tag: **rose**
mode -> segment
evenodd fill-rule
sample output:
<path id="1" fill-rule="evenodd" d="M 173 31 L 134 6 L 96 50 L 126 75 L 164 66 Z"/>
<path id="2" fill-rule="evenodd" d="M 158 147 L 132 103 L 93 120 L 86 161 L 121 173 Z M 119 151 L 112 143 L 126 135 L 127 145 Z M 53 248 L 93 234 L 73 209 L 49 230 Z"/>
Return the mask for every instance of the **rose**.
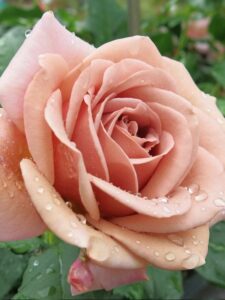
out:
<path id="1" fill-rule="evenodd" d="M 101 288 L 110 289 L 118 285 L 146 278 L 144 267 L 149 264 L 168 269 L 190 269 L 204 264 L 208 244 L 209 226 L 224 218 L 225 207 L 224 190 L 225 133 L 223 117 L 217 109 L 214 98 L 201 92 L 196 86 L 182 64 L 161 56 L 149 38 L 137 36 L 114 41 L 96 49 L 68 32 L 59 24 L 51 13 L 46 13 L 34 28 L 0 79 L 0 97 L 3 108 L 1 112 L 1 199 L 0 204 L 1 240 L 18 239 L 41 234 L 45 228 L 41 220 L 57 235 L 64 240 L 83 249 L 81 256 L 72 266 L 69 273 L 69 280 L 74 294 L 88 290 Z"/>

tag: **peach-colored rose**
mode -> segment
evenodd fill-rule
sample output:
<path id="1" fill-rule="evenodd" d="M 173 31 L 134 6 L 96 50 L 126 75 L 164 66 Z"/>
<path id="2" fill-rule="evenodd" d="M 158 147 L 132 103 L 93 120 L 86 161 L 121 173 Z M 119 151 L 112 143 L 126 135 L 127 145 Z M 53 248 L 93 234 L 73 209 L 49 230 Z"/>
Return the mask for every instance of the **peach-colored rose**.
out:
<path id="1" fill-rule="evenodd" d="M 138 36 L 113 41 L 96 49 L 73 35 L 57 22 L 52 13 L 46 13 L 34 28 L 7 68 L 0 80 L 0 97 L 2 105 L 0 124 L 1 160 L 0 236 L 0 240 L 20 239 L 40 234 L 45 228 L 44 224 L 63 240 L 83 249 L 83 260 L 78 259 L 72 266 L 68 277 L 74 293 L 101 288 L 110 289 L 118 285 L 146 278 L 144 268 L 149 264 L 168 269 L 190 269 L 204 264 L 207 251 L 210 225 L 224 218 L 225 210 L 225 178 L 224 174 L 225 152 L 225 134 L 224 119 L 216 106 L 214 98 L 201 92 L 196 86 L 182 64 L 161 55 L 149 38 Z M 72 208 L 65 201 L 72 203 Z"/>

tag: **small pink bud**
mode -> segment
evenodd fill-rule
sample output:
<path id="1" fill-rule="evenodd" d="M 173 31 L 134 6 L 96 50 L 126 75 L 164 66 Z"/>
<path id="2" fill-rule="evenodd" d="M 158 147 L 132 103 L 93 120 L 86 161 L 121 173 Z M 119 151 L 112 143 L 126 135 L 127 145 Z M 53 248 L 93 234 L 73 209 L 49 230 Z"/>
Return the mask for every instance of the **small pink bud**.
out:
<path id="1" fill-rule="evenodd" d="M 68 281 L 71 286 L 71 291 L 73 295 L 78 293 L 88 291 L 91 287 L 93 283 L 93 278 L 86 262 L 84 262 L 79 259 L 77 259 L 72 265 L 70 268 L 68 276 Z"/>

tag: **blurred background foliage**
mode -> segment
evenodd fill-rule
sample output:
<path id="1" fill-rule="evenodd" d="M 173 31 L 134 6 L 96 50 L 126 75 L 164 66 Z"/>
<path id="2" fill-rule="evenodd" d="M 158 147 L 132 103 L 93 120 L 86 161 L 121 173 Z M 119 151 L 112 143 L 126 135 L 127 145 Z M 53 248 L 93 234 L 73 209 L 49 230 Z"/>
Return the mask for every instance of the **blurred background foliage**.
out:
<path id="1" fill-rule="evenodd" d="M 147 35 L 154 41 L 162 54 L 179 60 L 183 62 L 200 88 L 204 91 L 217 97 L 217 104 L 225 115 L 225 0 L 191 0 L 183 1 L 171 0 L 167 1 L 161 0 L 54 0 L 33 1 L 29 0 L 14 0 L 8 1 L 0 0 L 0 76 L 7 65 L 36 22 L 46 10 L 53 10 L 56 16 L 68 29 L 97 47 L 102 44 L 111 40 L 135 34 Z M 72 299 L 66 279 L 69 267 L 78 255 L 79 250 L 59 240 L 48 231 L 43 236 L 23 241 L 0 243 L 0 299 Z M 149 266 L 148 273 L 151 279 L 147 282 L 143 282 L 117 288 L 110 292 L 99 291 L 74 298 L 79 299 L 225 299 L 225 221 L 213 227 L 211 231 L 207 264 L 195 271 L 178 272 L 164 271 Z"/>

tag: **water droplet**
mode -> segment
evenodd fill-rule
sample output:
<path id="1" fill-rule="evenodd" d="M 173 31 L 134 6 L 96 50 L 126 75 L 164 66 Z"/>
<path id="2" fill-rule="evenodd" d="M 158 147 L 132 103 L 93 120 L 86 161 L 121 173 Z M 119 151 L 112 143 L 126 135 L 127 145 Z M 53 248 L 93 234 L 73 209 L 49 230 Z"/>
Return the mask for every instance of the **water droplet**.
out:
<path id="1" fill-rule="evenodd" d="M 140 82 L 142 84 L 146 83 L 145 82 L 145 80 L 141 79 Z"/>
<path id="2" fill-rule="evenodd" d="M 138 240 L 136 240 L 136 243 L 138 244 L 142 243 Z"/>
<path id="3" fill-rule="evenodd" d="M 218 198 L 214 200 L 214 202 L 215 206 L 220 207 L 225 207 L 225 199 L 222 198 Z"/>
<path id="4" fill-rule="evenodd" d="M 52 268 L 50 267 L 46 269 L 46 274 L 50 274 L 55 272 L 56 271 Z"/>
<path id="5" fill-rule="evenodd" d="M 14 192 L 9 192 L 9 196 L 10 198 L 14 198 Z"/>
<path id="6" fill-rule="evenodd" d="M 188 187 L 188 191 L 190 194 L 194 194 L 198 192 L 200 188 L 201 187 L 197 184 L 192 184 Z"/>
<path id="7" fill-rule="evenodd" d="M 39 182 L 39 177 L 35 177 L 34 180 L 37 182 Z"/>
<path id="8" fill-rule="evenodd" d="M 171 213 L 170 209 L 164 206 L 163 209 L 167 214 Z"/>
<path id="9" fill-rule="evenodd" d="M 168 198 L 166 197 L 160 197 L 159 196 L 158 201 L 162 203 L 167 203 L 168 202 Z"/>
<path id="10" fill-rule="evenodd" d="M 176 234 L 170 234 L 169 236 L 168 234 L 168 239 L 173 242 L 173 243 L 177 245 L 182 246 L 184 245 L 184 241 L 183 241 L 182 237 L 181 237 Z"/>
<path id="11" fill-rule="evenodd" d="M 52 206 L 49 202 L 49 204 L 47 204 L 45 208 L 46 208 L 47 211 L 51 211 L 52 210 Z"/>
<path id="12" fill-rule="evenodd" d="M 174 253 L 170 252 L 169 252 L 165 254 L 165 259 L 168 261 L 174 261 L 176 257 Z"/>
<path id="13" fill-rule="evenodd" d="M 191 252 L 188 248 L 187 250 L 186 248 L 185 253 L 190 254 L 191 254 Z"/>
<path id="14" fill-rule="evenodd" d="M 68 232 L 67 235 L 69 237 L 73 237 L 73 233 L 72 232 Z"/>
<path id="15" fill-rule="evenodd" d="M 37 191 L 39 194 L 43 194 L 44 192 L 44 188 L 42 187 L 38 187 Z"/>
<path id="16" fill-rule="evenodd" d="M 71 202 L 69 201 L 67 201 L 66 204 L 67 207 L 71 209 L 72 209 L 73 206 Z"/>
<path id="17" fill-rule="evenodd" d="M 201 211 L 205 212 L 206 210 L 206 208 L 205 207 L 201 207 Z"/>
<path id="18" fill-rule="evenodd" d="M 38 260 L 34 260 L 33 265 L 34 266 L 38 266 L 39 265 L 39 261 Z"/>
<path id="19" fill-rule="evenodd" d="M 196 239 L 196 236 L 194 235 L 191 236 L 193 237 L 191 238 Z"/>
<path id="20" fill-rule="evenodd" d="M 199 263 L 199 256 L 195 254 L 192 255 L 187 258 L 183 260 L 182 265 L 185 269 L 192 269 L 196 267 Z"/>
<path id="21" fill-rule="evenodd" d="M 16 180 L 15 186 L 16 184 L 17 189 L 20 190 L 22 189 L 22 185 L 18 182 Z"/>
<path id="22" fill-rule="evenodd" d="M 3 188 L 6 188 L 7 187 L 7 183 L 5 182 L 3 182 Z"/>
<path id="23" fill-rule="evenodd" d="M 71 221 L 70 223 L 71 227 L 76 228 L 78 227 L 77 223 L 75 221 Z"/>
<path id="24" fill-rule="evenodd" d="M 200 243 L 199 242 L 198 240 L 194 240 L 192 243 L 196 246 Z"/>
<path id="25" fill-rule="evenodd" d="M 53 201 L 56 205 L 60 206 L 58 205 L 61 205 L 61 202 L 59 198 L 58 199 L 58 195 L 54 194 L 53 197 Z"/>
<path id="26" fill-rule="evenodd" d="M 195 201 L 200 202 L 206 200 L 208 198 L 208 194 L 207 193 L 203 191 L 199 191 L 199 194 L 194 197 Z"/>
<path id="27" fill-rule="evenodd" d="M 30 29 L 29 29 L 25 31 L 25 36 L 26 38 L 30 35 L 31 31 Z"/>
<path id="28" fill-rule="evenodd" d="M 79 214 L 77 214 L 77 217 L 79 221 L 83 224 L 86 224 L 86 219 L 83 215 Z"/>
<path id="29" fill-rule="evenodd" d="M 119 248 L 116 246 L 112 247 L 114 248 L 115 252 L 119 253 Z"/>
<path id="30" fill-rule="evenodd" d="M 154 255 L 157 257 L 159 257 L 160 253 L 158 251 L 154 251 Z"/>
<path id="31" fill-rule="evenodd" d="M 150 246 L 146 246 L 146 249 L 150 249 Z"/>

